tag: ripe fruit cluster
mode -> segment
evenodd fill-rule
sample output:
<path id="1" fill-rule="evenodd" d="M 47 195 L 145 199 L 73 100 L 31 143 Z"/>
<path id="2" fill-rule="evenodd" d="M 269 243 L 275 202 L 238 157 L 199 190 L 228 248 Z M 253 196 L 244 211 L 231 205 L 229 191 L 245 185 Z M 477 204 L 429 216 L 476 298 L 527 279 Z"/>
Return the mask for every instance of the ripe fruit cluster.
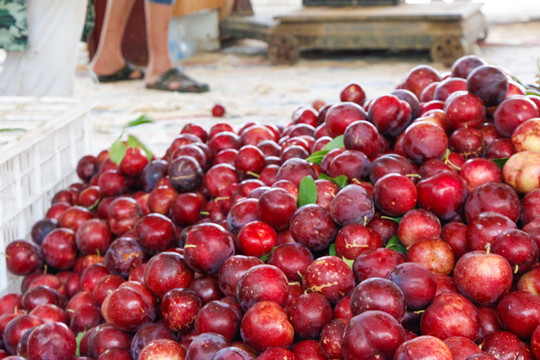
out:
<path id="1" fill-rule="evenodd" d="M 294 110 L 291 123 L 283 127 L 271 124 L 248 123 L 236 130 L 223 121 L 206 130 L 198 124 L 186 125 L 161 158 L 149 158 L 144 150 L 130 145 L 119 158 L 114 148 L 81 158 L 76 169 L 81 181 L 56 194 L 43 220 L 33 224 L 30 241 L 16 240 L 6 248 L 8 270 L 23 277 L 21 294 L 8 294 L 0 298 L 0 359 L 9 354 L 32 360 L 73 359 L 303 360 L 540 359 L 540 116 L 540 97 L 516 82 L 507 72 L 472 55 L 458 59 L 447 75 L 425 65 L 414 67 L 393 92 L 369 100 L 358 83 L 345 86 L 336 104 L 317 103 Z"/>

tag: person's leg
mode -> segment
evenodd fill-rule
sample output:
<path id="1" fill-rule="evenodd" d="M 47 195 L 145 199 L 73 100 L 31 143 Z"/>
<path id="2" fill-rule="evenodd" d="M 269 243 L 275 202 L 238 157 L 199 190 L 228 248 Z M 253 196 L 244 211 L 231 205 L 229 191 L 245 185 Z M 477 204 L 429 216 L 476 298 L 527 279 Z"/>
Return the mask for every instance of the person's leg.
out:
<path id="1" fill-rule="evenodd" d="M 102 29 L 100 35 L 99 44 L 94 57 L 91 62 L 90 67 L 95 74 L 102 75 L 112 75 L 124 67 L 126 63 L 122 53 L 122 42 L 126 26 L 132 9 L 136 0 L 108 0 Z M 142 74 L 138 69 L 131 74 L 131 78 L 141 78 Z"/>
<path id="2" fill-rule="evenodd" d="M 149 61 L 146 72 L 145 81 L 148 84 L 154 83 L 158 77 L 174 66 L 168 52 L 168 38 L 169 26 L 172 15 L 172 1 L 145 1 L 145 15 L 147 38 L 147 44 L 149 55 Z"/>
<path id="3" fill-rule="evenodd" d="M 145 82 L 148 87 L 174 91 L 191 92 L 201 92 L 208 91 L 208 85 L 199 83 L 183 74 L 180 70 L 176 69 L 169 55 L 168 42 L 169 27 L 172 15 L 174 0 L 145 0 L 145 14 L 147 38 L 147 43 L 149 55 L 149 61 L 145 76 Z M 165 85 L 155 86 L 158 80 L 163 81 Z"/>
<path id="4" fill-rule="evenodd" d="M 0 95 L 37 96 L 68 96 L 72 94 L 78 51 L 77 46 L 82 33 L 86 8 L 86 1 L 60 0 L 28 0 L 28 42 L 29 46 L 28 50 L 20 52 L 8 52 L 0 82 Z"/>

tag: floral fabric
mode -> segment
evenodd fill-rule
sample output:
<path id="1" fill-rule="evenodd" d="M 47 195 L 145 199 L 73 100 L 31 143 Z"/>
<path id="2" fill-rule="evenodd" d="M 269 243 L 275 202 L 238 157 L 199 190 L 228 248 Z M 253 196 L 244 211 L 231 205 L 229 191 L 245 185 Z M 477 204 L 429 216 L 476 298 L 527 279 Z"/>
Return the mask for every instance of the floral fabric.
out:
<path id="1" fill-rule="evenodd" d="M 0 0 L 0 47 L 10 51 L 25 51 L 28 47 L 28 34 L 27 21 L 26 0 Z"/>
<path id="2" fill-rule="evenodd" d="M 0 0 L 0 48 L 10 51 L 23 51 L 28 49 L 27 7 L 26 0 Z M 82 40 L 86 41 L 87 37 L 92 30 L 95 22 L 95 17 L 93 5 L 93 1 L 89 0 L 88 5 Z M 78 0 L 70 0 L 73 1 L 80 1 Z"/>

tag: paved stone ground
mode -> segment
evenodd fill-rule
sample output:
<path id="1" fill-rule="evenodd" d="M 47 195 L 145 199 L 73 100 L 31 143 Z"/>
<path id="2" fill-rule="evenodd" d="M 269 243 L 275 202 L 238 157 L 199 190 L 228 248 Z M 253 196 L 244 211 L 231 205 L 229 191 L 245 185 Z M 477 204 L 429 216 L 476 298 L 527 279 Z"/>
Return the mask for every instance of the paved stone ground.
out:
<path id="1" fill-rule="evenodd" d="M 246 121 L 287 123 L 294 109 L 301 105 L 310 104 L 318 98 L 331 103 L 339 100 L 339 93 L 346 84 L 353 81 L 360 83 L 370 98 L 392 90 L 409 69 L 419 64 L 431 64 L 441 72 L 449 70 L 440 65 L 432 63 L 427 53 L 409 52 L 394 53 L 388 52 L 323 53 L 313 52 L 304 54 L 299 62 L 293 66 L 274 66 L 267 60 L 265 43 L 244 40 L 217 53 L 197 54 L 178 65 L 185 67 L 189 75 L 210 84 L 211 91 L 204 94 L 187 94 L 171 93 L 145 89 L 142 81 L 135 81 L 101 85 L 92 83 L 85 65 L 78 72 L 75 95 L 93 104 L 92 118 L 94 129 L 94 154 L 107 147 L 118 137 L 124 124 L 144 113 L 155 119 L 155 123 L 129 129 L 129 133 L 139 137 L 156 155 L 161 156 L 185 123 L 196 122 L 208 128 L 217 121 L 225 121 L 237 126 Z M 540 57 L 540 21 L 531 21 L 526 23 L 491 24 L 487 39 L 478 46 L 477 53 L 490 63 L 502 66 L 525 82 L 533 82 L 538 74 L 537 62 Z M 210 109 L 216 103 L 223 103 L 228 114 L 222 119 L 212 119 Z"/>

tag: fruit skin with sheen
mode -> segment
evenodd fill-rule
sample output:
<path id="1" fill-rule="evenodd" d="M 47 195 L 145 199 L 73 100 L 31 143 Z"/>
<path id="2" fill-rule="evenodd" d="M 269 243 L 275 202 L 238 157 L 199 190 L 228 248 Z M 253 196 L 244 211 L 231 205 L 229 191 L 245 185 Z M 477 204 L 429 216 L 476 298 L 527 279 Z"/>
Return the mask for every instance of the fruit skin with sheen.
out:
<path id="1" fill-rule="evenodd" d="M 148 158 L 144 150 L 139 148 L 132 147 L 128 147 L 124 156 L 120 163 L 118 168 L 122 174 L 132 177 L 136 177 L 142 174 L 144 169 L 148 163 Z"/>
<path id="2" fill-rule="evenodd" d="M 366 156 L 371 157 L 380 151 L 380 136 L 376 127 L 370 122 L 363 120 L 359 120 L 349 125 L 345 131 L 343 140 L 346 149 L 353 150 L 362 151 Z"/>
<path id="3" fill-rule="evenodd" d="M 442 360 L 453 360 L 453 356 L 448 347 L 443 341 L 433 336 L 427 335 L 423 335 L 404 342 L 400 346 L 396 351 L 393 360 L 429 360 L 433 359 Z"/>
<path id="4" fill-rule="evenodd" d="M 414 123 L 408 127 L 403 134 L 403 150 L 407 157 L 417 164 L 421 164 L 430 159 L 440 159 L 445 153 L 448 147 L 448 139 L 444 130 L 439 126 L 432 123 L 422 121 Z"/>
<path id="5" fill-rule="evenodd" d="M 275 348 L 270 348 L 262 353 L 258 358 L 257 356 L 257 360 L 277 360 L 275 359 L 284 360 L 297 360 L 297 359 L 294 354 L 294 353 L 289 350 L 282 347 L 273 347 Z"/>
<path id="6" fill-rule="evenodd" d="M 306 270 L 303 280 L 303 285 L 306 291 L 320 293 L 326 297 L 331 303 L 335 304 L 342 298 L 351 292 L 355 285 L 354 275 L 352 271 L 345 261 L 335 256 L 324 256 L 317 259 L 310 264 Z"/>
<path id="7" fill-rule="evenodd" d="M 357 282 L 359 283 L 368 278 L 377 277 L 386 278 L 393 269 L 399 264 L 405 262 L 406 258 L 404 254 L 391 249 L 383 248 L 381 248 L 363 253 L 356 258 L 353 264 L 353 271 Z"/>
<path id="8" fill-rule="evenodd" d="M 28 339 L 28 356 L 30 360 L 46 360 L 50 359 L 61 360 L 70 360 L 74 357 L 77 346 L 75 336 L 71 330 L 63 323 L 56 322 L 54 323 L 47 323 L 39 326 L 32 330 Z"/>
<path id="9" fill-rule="evenodd" d="M 165 251 L 155 255 L 147 262 L 144 274 L 144 281 L 147 288 L 156 296 L 161 298 L 168 291 L 175 288 L 187 288 L 193 279 L 194 277 L 192 270 L 189 268 L 181 255 L 174 252 Z"/>
<path id="10" fill-rule="evenodd" d="M 252 267 L 243 274 L 237 285 L 237 297 L 241 307 L 246 311 L 257 303 L 263 301 L 271 301 L 283 306 L 287 303 L 289 286 L 286 275 L 278 267 L 271 265 L 263 264 Z"/>
<path id="11" fill-rule="evenodd" d="M 289 222 L 291 217 L 297 208 L 296 201 L 292 195 L 285 190 L 280 188 L 272 188 L 265 191 L 261 196 L 258 203 L 257 212 L 259 219 L 274 227 L 277 230 L 283 230 L 289 226 Z"/>
<path id="12" fill-rule="evenodd" d="M 436 239 L 440 236 L 442 229 L 440 221 L 436 215 L 429 211 L 424 209 L 414 209 L 407 212 L 402 218 L 398 226 L 397 232 L 400 240 L 405 247 L 411 246 L 417 242 L 428 239 Z"/>
<path id="13" fill-rule="evenodd" d="M 216 104 L 212 107 L 211 112 L 213 117 L 222 117 L 224 116 L 226 111 L 224 106 L 221 104 Z"/>
<path id="14" fill-rule="evenodd" d="M 444 220 L 449 220 L 460 212 L 467 197 L 467 189 L 464 180 L 458 175 L 451 171 L 444 170 L 428 178 L 420 180 L 417 185 L 418 195 L 418 202 L 421 207 L 432 212 L 440 218 Z"/>
<path id="15" fill-rule="evenodd" d="M 405 340 L 405 331 L 401 325 L 395 318 L 388 314 L 378 310 L 369 310 L 358 315 L 352 318 L 345 329 L 343 337 L 342 347 L 344 359 L 348 360 L 392 359 L 395 351 Z"/>
<path id="16" fill-rule="evenodd" d="M 250 256 L 261 257 L 270 252 L 277 244 L 277 234 L 271 226 L 261 221 L 254 221 L 249 223 L 248 223 L 241 228 L 237 236 L 237 247 L 241 253 Z"/>
<path id="17" fill-rule="evenodd" d="M 286 348 L 290 346 L 294 338 L 294 328 L 287 318 L 287 315 L 281 306 L 274 302 L 270 301 L 262 301 L 252 306 L 244 315 L 241 322 L 240 333 L 243 341 L 249 346 L 259 353 L 261 353 L 270 348 L 275 347 L 282 347 Z"/>
<path id="18" fill-rule="evenodd" d="M 189 267 L 195 271 L 207 274 L 213 274 L 218 272 L 224 261 L 235 253 L 234 243 L 231 234 L 220 225 L 208 223 L 204 223 L 193 226 L 188 234 L 184 247 L 184 258 Z"/>
<path id="19" fill-rule="evenodd" d="M 177 342 L 173 340 L 169 339 L 158 339 L 152 341 L 146 345 L 141 352 L 138 359 L 141 360 L 155 360 L 159 359 L 176 360 L 184 360 L 186 357 L 186 350 Z"/>
<path id="20" fill-rule="evenodd" d="M 461 295 L 453 293 L 443 293 L 436 296 L 431 303 L 422 316 L 420 324 L 422 334 L 435 336 L 443 340 L 453 336 L 462 336 L 474 341 L 478 336 L 480 325 L 480 318 L 477 309 L 471 302 Z"/>
<path id="21" fill-rule="evenodd" d="M 333 312 L 331 304 L 323 295 L 315 293 L 306 293 L 295 299 L 290 305 L 288 309 L 289 319 L 295 330 L 295 333 L 302 338 L 307 339 L 318 338 L 325 325 L 331 321 L 333 317 Z"/>
<path id="22" fill-rule="evenodd" d="M 491 160 L 483 158 L 473 158 L 468 160 L 461 166 L 460 177 L 463 178 L 467 186 L 467 190 L 470 192 L 475 189 L 475 188 L 488 182 L 502 182 L 502 170 Z"/>
<path id="23" fill-rule="evenodd" d="M 496 67 L 491 65 L 483 65 L 474 69 L 467 77 L 467 90 L 481 99 L 487 107 L 497 105 L 503 101 L 508 89 L 508 78 L 503 72 L 503 71 Z"/>
<path id="24" fill-rule="evenodd" d="M 470 193 L 465 203 L 465 212 L 466 220 L 470 223 L 481 213 L 489 211 L 498 213 L 508 217 L 512 222 L 517 222 L 520 216 L 521 206 L 519 198 L 515 191 L 507 184 L 500 182 L 488 182 L 477 187 L 472 191 Z"/>
<path id="25" fill-rule="evenodd" d="M 368 114 L 369 121 L 374 124 L 378 131 L 382 134 L 388 136 L 395 137 L 402 133 L 409 124 L 412 117 L 412 111 L 410 105 L 406 102 L 393 95 L 384 95 L 377 98 L 370 103 Z"/>
<path id="26" fill-rule="evenodd" d="M 458 77 L 466 79 L 470 73 L 472 71 L 476 68 L 483 65 L 487 65 L 485 60 L 475 55 L 467 55 L 461 57 L 454 62 L 450 70 L 453 77 Z"/>
<path id="27" fill-rule="evenodd" d="M 485 106 L 480 98 L 470 93 L 464 91 L 462 92 L 456 93 L 449 97 L 445 104 L 445 110 L 448 122 L 452 129 L 456 129 L 464 127 L 469 128 L 469 127 L 476 128 L 485 120 L 486 114 Z"/>
<path id="28" fill-rule="evenodd" d="M 166 250 L 173 242 L 175 234 L 175 228 L 173 222 L 165 216 L 161 214 L 152 213 L 142 217 L 136 224 L 134 229 L 140 245 L 148 254 L 154 254 Z"/>
<path id="29" fill-rule="evenodd" d="M 203 172 L 198 162 L 193 157 L 182 155 L 175 159 L 169 164 L 168 175 L 171 183 L 178 192 L 185 192 L 194 191 L 202 181 L 203 177 Z"/>
<path id="30" fill-rule="evenodd" d="M 83 254 L 97 254 L 95 253 L 105 254 L 105 253 L 112 242 L 113 238 L 107 223 L 103 220 L 99 219 L 90 219 L 80 226 L 76 233 L 76 244 L 79 251 Z"/>
<path id="31" fill-rule="evenodd" d="M 352 102 L 343 102 L 332 105 L 327 111 L 325 121 L 328 134 L 333 138 L 344 133 L 348 125 L 359 120 L 367 120 L 367 112 L 359 105 Z"/>
<path id="32" fill-rule="evenodd" d="M 340 100 L 343 102 L 353 102 L 359 105 L 363 105 L 366 99 L 366 94 L 362 87 L 358 84 L 353 82 L 345 86 L 345 88 L 341 91 L 340 96 Z"/>
<path id="33" fill-rule="evenodd" d="M 436 281 L 434 275 L 424 266 L 420 264 L 408 262 L 397 265 L 389 274 L 387 278 L 396 284 L 401 290 L 405 296 L 408 310 L 420 310 L 424 309 L 430 304 L 436 293 Z"/>
<path id="34" fill-rule="evenodd" d="M 520 95 L 516 95 L 502 101 L 497 108 L 493 116 L 495 126 L 499 134 L 505 137 L 511 137 L 515 129 L 529 119 L 537 118 L 539 114 L 538 108 L 534 102 L 525 96 Z"/>
<path id="35" fill-rule="evenodd" d="M 48 265 L 60 270 L 65 270 L 70 268 L 75 263 L 77 252 L 75 238 L 75 234 L 72 230 L 65 228 L 57 228 L 46 235 L 41 246 L 41 250 L 45 261 Z"/>
<path id="36" fill-rule="evenodd" d="M 132 238 L 126 237 L 120 237 L 114 240 L 104 256 L 104 264 L 111 273 L 127 278 L 130 274 L 132 269 L 142 264 L 145 260 L 145 255 L 139 243 Z"/>
<path id="37" fill-rule="evenodd" d="M 511 139 L 514 146 L 517 152 L 526 151 L 533 151 L 540 152 L 540 118 L 533 118 L 526 121 L 521 124 L 513 131 Z"/>
<path id="38" fill-rule="evenodd" d="M 518 192 L 524 194 L 532 191 L 540 187 L 540 152 L 536 151 L 522 151 L 524 152 L 519 152 L 511 156 L 505 164 L 503 168 L 503 180 Z"/>
<path id="39" fill-rule="evenodd" d="M 202 301 L 194 292 L 188 289 L 180 288 L 176 288 L 167 292 L 163 297 L 161 303 L 161 309 L 164 323 L 166 327 L 172 331 L 185 332 L 191 330 L 197 314 L 202 306 Z"/>
<path id="40" fill-rule="evenodd" d="M 344 187 L 335 196 L 330 205 L 330 215 L 335 222 L 340 225 L 344 225 L 350 222 L 359 222 L 366 225 L 373 217 L 375 212 L 372 198 L 366 189 L 358 185 L 352 184 Z"/>
<path id="41" fill-rule="evenodd" d="M 313 251 L 320 251 L 326 249 L 335 238 L 338 230 L 336 225 L 332 219 L 329 213 L 317 204 L 308 204 L 297 209 L 290 219 L 290 230 L 291 234 L 296 241 Z"/>
<path id="42" fill-rule="evenodd" d="M 442 81 L 439 74 L 436 69 L 431 66 L 427 65 L 418 65 L 410 70 L 407 74 L 405 80 L 404 84 L 404 88 L 412 92 L 419 98 L 422 92 L 430 83 Z"/>
<path id="43" fill-rule="evenodd" d="M 102 304 L 102 314 L 107 323 L 121 330 L 129 332 L 133 332 L 152 322 L 156 319 L 156 301 L 150 291 L 143 285 L 137 282 L 132 281 L 128 281 L 119 286 L 119 288 L 109 294 Z"/>
<path id="44" fill-rule="evenodd" d="M 540 323 L 540 297 L 534 294 L 524 291 L 512 291 L 503 296 L 496 306 L 497 314 L 497 319 L 503 328 L 513 333 L 524 340 L 529 340 L 535 329 Z"/>
<path id="45" fill-rule="evenodd" d="M 405 296 L 399 287 L 389 279 L 375 277 L 364 280 L 356 286 L 351 294 L 350 305 L 352 314 L 357 315 L 370 310 L 379 310 L 387 313 L 391 315 L 398 321 L 402 320 L 406 311 L 406 307 Z"/>
<path id="46" fill-rule="evenodd" d="M 31 329 L 43 324 L 42 320 L 33 315 L 22 315 L 16 316 L 8 322 L 4 329 L 3 334 L 3 343 L 6 350 L 11 354 L 15 354 L 18 343 L 21 338 L 27 330 Z"/>
<path id="47" fill-rule="evenodd" d="M 476 304 L 489 306 L 494 304 L 506 293 L 510 290 L 513 279 L 513 274 L 512 269 L 508 261 L 503 257 L 499 255 L 482 251 L 474 251 L 464 254 L 457 262 L 454 269 L 454 280 L 459 291 L 468 299 Z M 482 283 L 482 287 L 477 285 Z"/>
<path id="48" fill-rule="evenodd" d="M 8 244 L 6 248 L 5 248 L 6 264 L 8 271 L 15 275 L 27 275 L 39 269 L 43 264 L 43 260 L 40 254 L 39 248 L 33 243 L 22 240 L 17 240 Z"/>
<path id="49" fill-rule="evenodd" d="M 374 230 L 355 222 L 344 225 L 339 231 L 334 241 L 337 256 L 351 260 L 355 259 L 360 255 L 366 252 L 377 249 L 382 247 L 383 242 L 381 236 Z"/>
<path id="50" fill-rule="evenodd" d="M 374 198 L 376 206 L 385 214 L 389 216 L 400 216 L 411 210 L 415 207 L 417 200 L 417 188 L 410 178 L 404 175 L 392 173 L 393 174 L 388 174 L 378 179 L 374 186 L 373 198 Z"/>

